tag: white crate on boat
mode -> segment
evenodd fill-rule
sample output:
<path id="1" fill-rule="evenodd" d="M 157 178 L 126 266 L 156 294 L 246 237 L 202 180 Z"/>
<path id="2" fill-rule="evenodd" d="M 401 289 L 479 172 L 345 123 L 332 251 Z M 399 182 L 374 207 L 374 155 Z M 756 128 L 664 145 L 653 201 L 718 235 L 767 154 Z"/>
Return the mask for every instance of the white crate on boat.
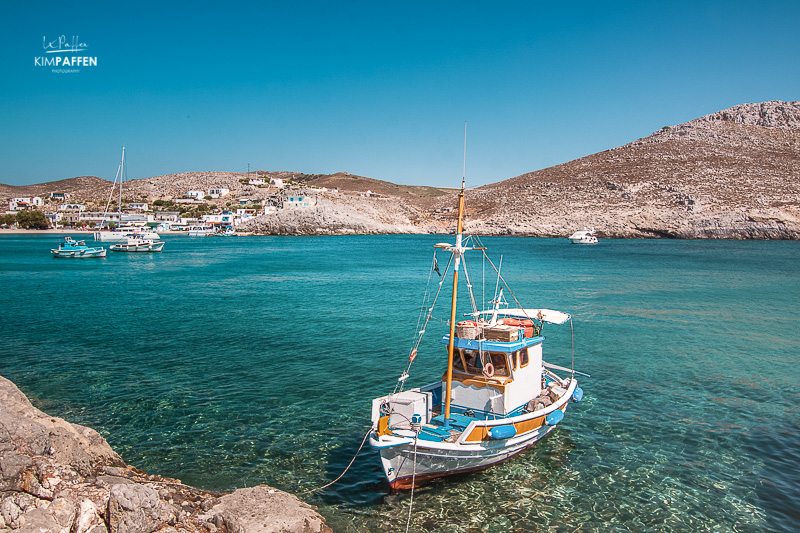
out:
<path id="1" fill-rule="evenodd" d="M 411 420 L 414 414 L 420 414 L 423 424 L 430 420 L 433 400 L 431 392 L 412 391 L 405 391 L 398 394 L 386 396 L 373 400 L 373 422 L 380 416 L 380 409 L 382 404 L 387 403 L 390 407 L 389 427 L 410 428 Z"/>

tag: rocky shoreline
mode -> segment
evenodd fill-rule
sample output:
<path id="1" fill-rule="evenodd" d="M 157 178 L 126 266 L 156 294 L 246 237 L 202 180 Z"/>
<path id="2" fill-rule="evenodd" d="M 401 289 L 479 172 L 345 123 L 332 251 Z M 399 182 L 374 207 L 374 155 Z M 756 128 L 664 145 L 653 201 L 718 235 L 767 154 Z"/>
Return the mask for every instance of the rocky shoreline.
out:
<path id="1" fill-rule="evenodd" d="M 126 533 L 177 532 L 204 533 L 327 533 L 331 531 L 316 508 L 285 492 L 263 485 L 227 493 L 218 493 L 188 486 L 175 479 L 149 474 L 126 464 L 96 431 L 46 414 L 34 407 L 25 395 L 10 381 L 0 375 L 0 532 Z"/>

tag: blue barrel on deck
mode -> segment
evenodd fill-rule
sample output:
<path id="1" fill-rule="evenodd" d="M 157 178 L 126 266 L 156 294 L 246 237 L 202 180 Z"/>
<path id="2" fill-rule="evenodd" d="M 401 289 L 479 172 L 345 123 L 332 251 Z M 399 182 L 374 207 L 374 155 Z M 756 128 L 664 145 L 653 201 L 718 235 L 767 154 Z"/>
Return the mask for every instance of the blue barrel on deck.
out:
<path id="1" fill-rule="evenodd" d="M 576 387 L 576 388 L 573 393 L 572 398 L 574 401 L 579 402 L 582 400 L 583 396 L 583 391 L 580 387 Z"/>
<path id="2" fill-rule="evenodd" d="M 555 410 L 547 416 L 545 420 L 547 424 L 553 426 L 559 424 L 563 420 L 564 414 L 561 410 Z"/>
<path id="3" fill-rule="evenodd" d="M 504 425 L 502 426 L 494 426 L 488 429 L 488 433 L 490 440 L 496 440 L 507 439 L 512 437 L 516 435 L 516 429 L 514 425 Z"/>

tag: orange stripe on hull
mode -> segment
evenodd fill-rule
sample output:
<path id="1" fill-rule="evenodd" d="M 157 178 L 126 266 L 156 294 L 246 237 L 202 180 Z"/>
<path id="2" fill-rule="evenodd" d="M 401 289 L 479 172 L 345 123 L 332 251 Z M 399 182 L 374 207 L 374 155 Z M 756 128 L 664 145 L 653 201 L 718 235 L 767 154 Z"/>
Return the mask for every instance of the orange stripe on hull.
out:
<path id="1" fill-rule="evenodd" d="M 539 417 L 533 419 L 515 423 L 516 435 L 520 435 L 538 429 L 544 425 L 545 417 Z M 478 442 L 489 439 L 487 426 L 479 426 L 474 428 L 470 434 L 465 440 L 465 442 Z M 559 409 L 565 413 L 569 402 L 569 401 L 568 401 Z"/>
<path id="2" fill-rule="evenodd" d="M 544 417 L 537 418 L 521 422 L 515 423 L 516 435 L 520 435 L 539 428 L 543 425 Z M 478 442 L 489 439 L 487 426 L 479 426 L 474 428 L 470 435 L 465 440 L 465 442 Z"/>

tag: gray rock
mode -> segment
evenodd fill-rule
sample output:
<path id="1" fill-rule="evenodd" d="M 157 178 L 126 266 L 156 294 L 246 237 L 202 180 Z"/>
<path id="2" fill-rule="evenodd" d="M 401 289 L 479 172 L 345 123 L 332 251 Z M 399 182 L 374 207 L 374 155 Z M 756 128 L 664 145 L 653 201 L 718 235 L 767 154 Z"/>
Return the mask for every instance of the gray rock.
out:
<path id="1" fill-rule="evenodd" d="M 294 496 L 264 485 L 254 487 L 239 489 L 232 493 L 221 497 L 218 503 L 202 516 L 220 528 L 225 527 L 229 533 L 323 533 L 331 531 L 317 513 L 315 508 L 302 502 Z"/>
<path id="2" fill-rule="evenodd" d="M 184 485 L 178 480 L 148 474 L 124 463 L 96 431 L 43 414 L 7 379 L 0 377 L 0 531 L 8 530 L 32 532 L 97 533 L 185 532 L 202 533 L 227 527 L 227 531 L 256 531 L 254 523 L 280 524 L 284 531 L 328 531 L 324 520 L 314 508 L 287 494 L 268 488 L 269 502 L 255 502 L 263 495 L 259 492 L 253 494 L 245 489 L 226 495 L 205 491 Z"/>

